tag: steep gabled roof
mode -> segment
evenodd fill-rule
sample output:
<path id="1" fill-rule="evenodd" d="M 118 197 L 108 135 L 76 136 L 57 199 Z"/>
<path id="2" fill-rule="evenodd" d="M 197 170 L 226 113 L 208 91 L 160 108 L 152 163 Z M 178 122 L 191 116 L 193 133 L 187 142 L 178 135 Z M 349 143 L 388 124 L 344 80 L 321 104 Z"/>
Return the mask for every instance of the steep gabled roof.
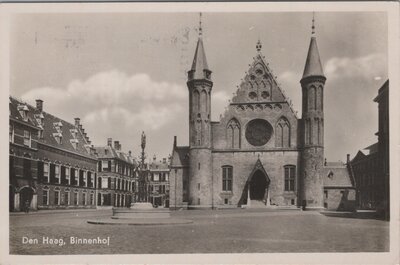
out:
<path id="1" fill-rule="evenodd" d="M 11 97 L 10 96 L 11 111 L 14 116 L 18 110 L 13 110 L 14 108 L 18 108 L 18 105 L 23 104 L 27 107 L 29 120 L 41 129 L 43 130 L 43 137 L 38 139 L 38 143 L 45 144 L 57 148 L 75 153 L 92 158 L 96 159 L 92 147 L 87 140 L 80 128 L 64 120 L 44 111 L 41 111 L 31 105 Z"/>
<path id="2" fill-rule="evenodd" d="M 197 44 L 193 61 L 191 69 L 194 72 L 193 79 L 204 79 L 206 78 L 204 70 L 206 70 L 210 71 L 208 67 L 207 61 L 204 48 L 203 41 L 201 37 L 199 37 Z"/>
<path id="3" fill-rule="evenodd" d="M 303 74 L 302 79 L 312 76 L 320 76 L 325 77 L 324 75 L 322 66 L 318 49 L 317 44 L 316 37 L 312 35 L 311 39 L 308 52 L 305 66 Z"/>
<path id="4" fill-rule="evenodd" d="M 28 104 L 10 96 L 9 99 L 9 106 L 10 118 L 20 121 L 20 122 L 30 126 L 38 127 L 38 124 L 34 116 L 34 111 L 31 111 L 33 107 Z M 25 107 L 28 110 L 26 119 L 23 118 L 19 110 L 18 111 L 19 106 L 21 109 Z"/>
<path id="5" fill-rule="evenodd" d="M 114 147 L 110 146 L 96 146 L 95 148 L 97 155 L 97 157 L 100 159 L 112 159 L 116 158 L 126 162 L 134 165 L 135 166 L 139 165 L 138 164 L 136 160 L 130 156 L 123 152 L 115 149 Z"/>
<path id="6" fill-rule="evenodd" d="M 171 167 L 184 167 L 189 166 L 189 147 L 187 146 L 174 146 L 173 153 L 172 151 Z"/>
<path id="7" fill-rule="evenodd" d="M 323 186 L 326 187 L 345 187 L 349 188 L 353 187 L 349 170 L 348 169 L 344 164 L 343 166 L 339 167 L 340 166 L 328 167 L 324 167 L 322 171 L 323 177 Z"/>

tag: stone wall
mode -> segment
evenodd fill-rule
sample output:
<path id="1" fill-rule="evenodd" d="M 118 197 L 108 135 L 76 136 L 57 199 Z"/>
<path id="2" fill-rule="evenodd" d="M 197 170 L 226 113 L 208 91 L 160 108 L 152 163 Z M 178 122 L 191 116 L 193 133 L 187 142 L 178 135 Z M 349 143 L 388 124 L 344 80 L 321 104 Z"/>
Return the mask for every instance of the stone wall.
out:
<path id="1" fill-rule="evenodd" d="M 259 158 L 270 180 L 271 180 L 269 190 L 270 198 L 272 204 L 281 205 L 290 205 L 293 198 L 296 205 L 299 192 L 297 184 L 295 191 L 284 191 L 284 165 L 295 165 L 297 170 L 296 178 L 298 184 L 299 168 L 299 151 L 275 151 L 273 152 L 213 152 L 213 171 L 214 193 L 214 206 L 225 204 L 223 200 L 228 199 L 228 204 L 240 206 L 243 202 L 243 198 L 247 196 L 247 189 L 245 189 L 245 184 L 254 168 L 258 158 Z M 232 192 L 222 191 L 222 166 L 229 165 L 233 167 L 233 179 Z"/>
<path id="2" fill-rule="evenodd" d="M 328 210 L 349 211 L 354 211 L 356 207 L 356 193 L 354 189 L 344 188 L 332 188 L 328 189 L 324 189 L 324 208 Z"/>

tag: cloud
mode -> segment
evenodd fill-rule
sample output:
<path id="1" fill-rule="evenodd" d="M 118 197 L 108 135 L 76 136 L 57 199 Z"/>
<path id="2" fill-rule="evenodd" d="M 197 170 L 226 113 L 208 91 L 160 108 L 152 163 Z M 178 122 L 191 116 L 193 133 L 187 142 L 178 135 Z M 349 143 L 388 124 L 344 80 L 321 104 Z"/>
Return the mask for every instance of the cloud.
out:
<path id="1" fill-rule="evenodd" d="M 387 58 L 382 54 L 376 53 L 354 58 L 345 57 L 339 58 L 335 57 L 328 60 L 324 68 L 327 79 L 324 90 L 325 148 L 325 156 L 330 160 L 333 158 L 344 158 L 346 153 L 353 155 L 359 150 L 375 142 L 376 138 L 375 133 L 377 129 L 377 107 L 373 100 L 377 94 L 379 88 L 387 77 Z M 286 90 L 286 94 L 293 100 L 294 109 L 299 111 L 299 117 L 301 117 L 301 86 L 299 82 L 302 76 L 302 72 L 286 71 L 279 75 L 279 80 L 282 84 L 282 88 Z M 335 147 L 338 145 L 345 146 L 345 150 Z"/>
<path id="2" fill-rule="evenodd" d="M 181 85 L 172 83 L 155 81 L 149 75 L 142 73 L 130 75 L 120 71 L 115 70 L 95 74 L 84 80 L 73 80 L 65 88 L 47 87 L 35 88 L 22 95 L 22 99 L 28 102 L 32 102 L 39 98 L 44 100 L 44 110 L 61 118 L 72 122 L 74 117 L 80 117 L 91 138 L 102 142 L 105 138 L 113 135 L 121 139 L 129 139 L 134 131 L 151 131 L 160 130 L 183 112 L 187 97 L 187 89 Z"/>
<path id="3" fill-rule="evenodd" d="M 337 58 L 339 57 L 334 57 L 328 60 L 324 68 L 327 78 L 331 80 L 338 78 L 354 78 L 359 77 L 364 78 L 370 80 L 378 80 L 383 78 L 387 72 L 387 58 L 384 54 L 378 53 L 374 53 L 361 57 L 353 58 L 345 57 Z"/>

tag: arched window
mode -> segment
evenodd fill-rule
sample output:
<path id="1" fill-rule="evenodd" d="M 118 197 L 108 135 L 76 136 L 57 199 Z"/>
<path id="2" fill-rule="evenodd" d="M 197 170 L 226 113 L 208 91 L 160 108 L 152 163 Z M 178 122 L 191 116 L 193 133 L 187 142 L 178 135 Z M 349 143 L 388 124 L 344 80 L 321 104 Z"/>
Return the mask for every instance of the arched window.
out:
<path id="1" fill-rule="evenodd" d="M 307 104 L 309 108 L 309 110 L 315 109 L 315 100 L 316 96 L 315 94 L 316 90 L 314 86 L 311 86 L 308 91 L 308 104 Z"/>
<path id="2" fill-rule="evenodd" d="M 225 165 L 227 166 L 222 166 L 222 190 L 225 191 L 232 191 L 233 173 L 233 167 L 231 166 Z"/>
<path id="3" fill-rule="evenodd" d="M 318 93 L 317 89 L 316 87 L 312 87 L 314 96 L 314 110 L 317 110 Z"/>
<path id="4" fill-rule="evenodd" d="M 323 87 L 321 86 L 319 86 L 320 96 L 320 108 L 322 112 L 323 108 L 323 100 L 324 102 L 323 97 Z"/>
<path id="5" fill-rule="evenodd" d="M 296 179 L 296 166 L 292 165 L 285 165 L 284 168 L 284 191 L 295 191 Z"/>
<path id="6" fill-rule="evenodd" d="M 207 92 L 204 90 L 203 89 L 201 93 L 200 108 L 201 112 L 204 113 L 207 111 Z"/>
<path id="7" fill-rule="evenodd" d="M 240 148 L 241 140 L 241 135 L 240 137 L 241 130 L 239 122 L 234 118 L 230 120 L 227 125 L 227 146 L 230 148 Z"/>
<path id="8" fill-rule="evenodd" d="M 195 112 L 199 112 L 200 108 L 199 110 L 200 102 L 200 95 L 198 91 L 196 90 L 194 90 L 193 95 L 193 109 Z"/>
<path id="9" fill-rule="evenodd" d="M 288 120 L 284 117 L 283 117 L 277 122 L 276 129 L 276 147 L 290 147 L 291 141 L 290 124 Z"/>

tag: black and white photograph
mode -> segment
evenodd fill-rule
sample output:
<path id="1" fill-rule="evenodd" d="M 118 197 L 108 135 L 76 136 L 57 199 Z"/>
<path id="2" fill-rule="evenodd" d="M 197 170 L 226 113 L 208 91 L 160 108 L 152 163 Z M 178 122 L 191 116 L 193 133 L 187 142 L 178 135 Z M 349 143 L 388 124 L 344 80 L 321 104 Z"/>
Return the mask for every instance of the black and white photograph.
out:
<path id="1" fill-rule="evenodd" d="M 251 255 L 319 254 L 380 254 L 380 258 L 371 257 L 370 262 L 399 263 L 398 214 L 398 146 L 398 45 L 398 2 L 374 4 L 315 3 L 284 5 L 277 3 L 190 3 L 44 4 L 5 5 L 2 29 L 4 58 L 2 70 L 2 105 L 9 105 L 9 166 L 2 164 L 10 176 L 3 178 L 5 244 L 9 261 L 14 258 L 21 262 L 44 262 L 34 258 L 92 257 L 103 263 L 109 259 L 137 255 L 178 257 L 182 254 L 242 255 L 230 262 L 251 263 Z M 274 260 L 262 259 L 262 263 L 279 262 L 279 255 Z M 186 263 L 201 262 L 190 258 L 186 255 Z M 333 259 L 313 261 L 317 263 L 333 262 Z"/>

